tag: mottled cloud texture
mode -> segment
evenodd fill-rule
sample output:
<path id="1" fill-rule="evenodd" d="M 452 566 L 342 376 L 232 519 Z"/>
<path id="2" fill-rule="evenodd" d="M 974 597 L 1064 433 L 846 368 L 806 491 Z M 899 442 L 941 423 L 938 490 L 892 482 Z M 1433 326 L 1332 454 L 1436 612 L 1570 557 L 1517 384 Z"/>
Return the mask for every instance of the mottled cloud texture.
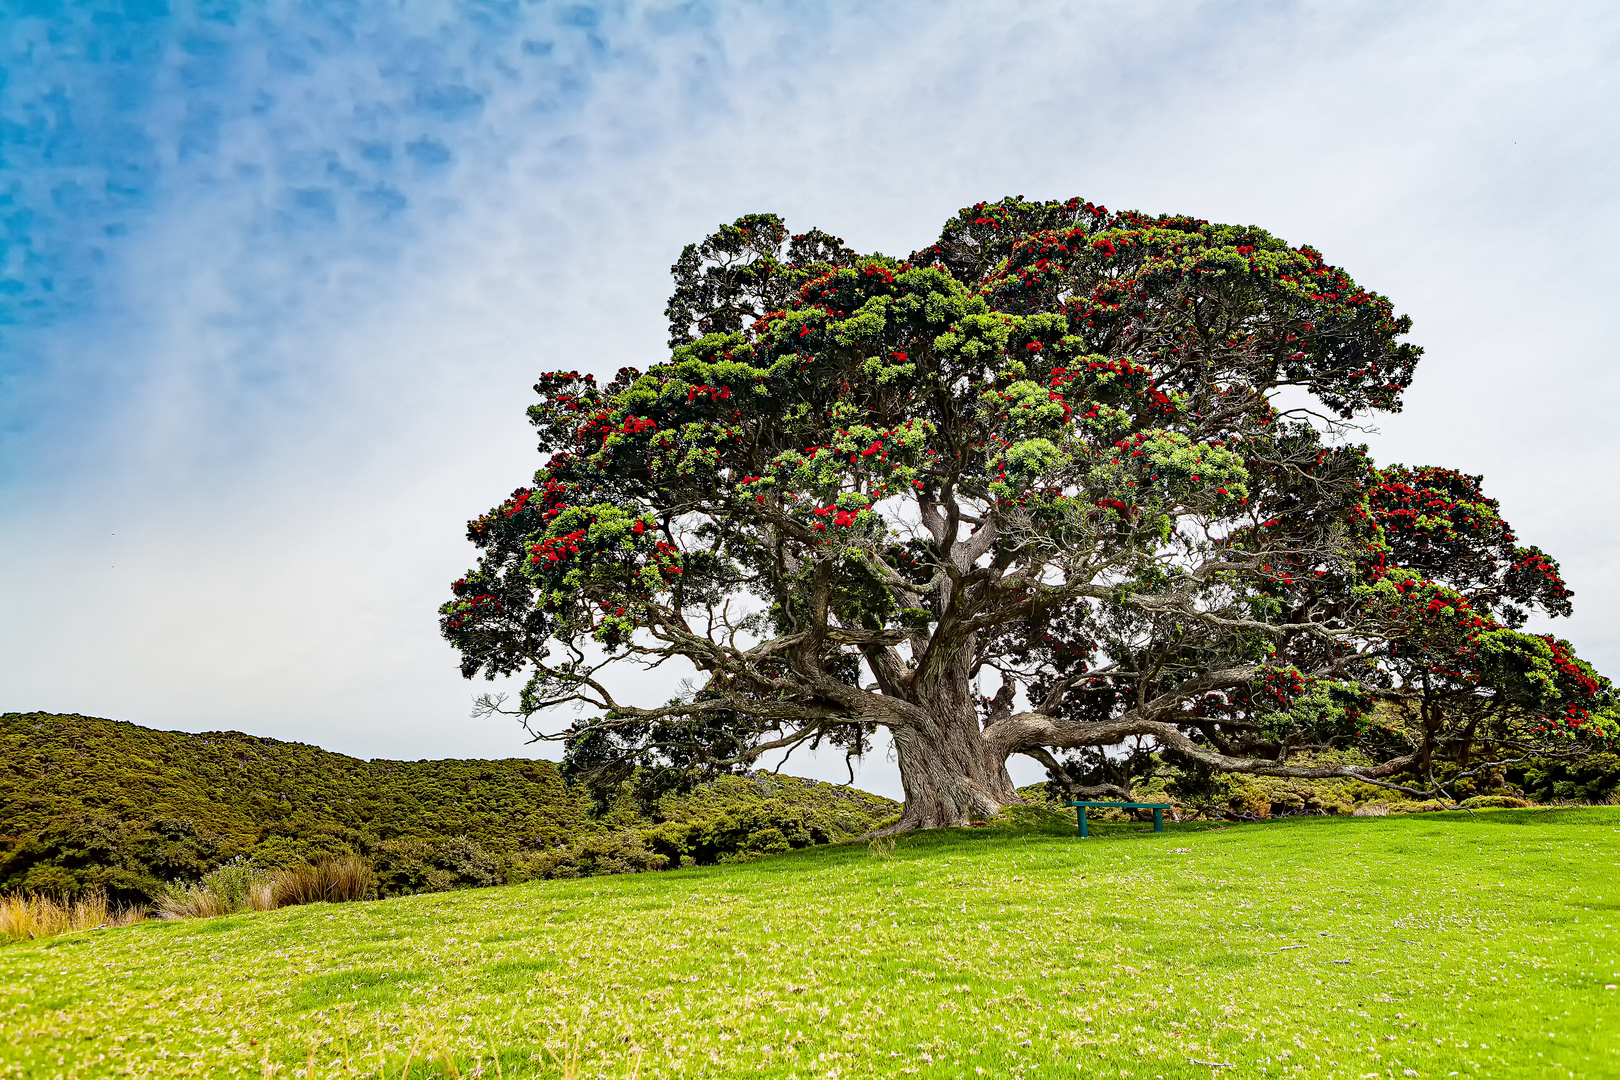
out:
<path id="1" fill-rule="evenodd" d="M 536 372 L 562 366 L 603 372 L 659 360 L 667 269 L 682 244 L 747 211 L 774 210 L 841 235 L 858 249 L 903 253 L 929 242 L 958 206 L 1017 192 L 1254 223 L 1323 252 L 1412 315 L 1426 355 L 1405 411 L 1369 438 L 1377 458 L 1482 471 L 1522 537 L 1558 555 L 1577 594 L 1577 617 L 1554 626 L 1611 675 L 1620 675 L 1620 577 L 1612 567 L 1620 489 L 1609 463 L 1617 383 L 1614 335 L 1619 20 L 1612 5 L 1184 3 L 420 3 L 10 5 L 0 32 L 0 708 L 78 711 L 191 730 L 236 728 L 374 757 L 531 753 L 503 723 L 467 720 L 469 696 L 433 618 L 446 586 L 473 559 L 461 525 L 524 481 L 538 463 L 522 413 Z M 877 757 L 860 772 L 866 786 L 894 792 L 893 766 Z M 841 760 L 804 766 L 841 777 Z"/>

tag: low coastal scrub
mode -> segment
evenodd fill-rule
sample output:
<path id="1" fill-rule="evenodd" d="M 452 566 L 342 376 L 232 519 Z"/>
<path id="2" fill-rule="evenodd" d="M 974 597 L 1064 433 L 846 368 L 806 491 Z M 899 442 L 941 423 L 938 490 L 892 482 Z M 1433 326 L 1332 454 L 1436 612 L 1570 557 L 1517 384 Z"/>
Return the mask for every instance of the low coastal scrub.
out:
<path id="1" fill-rule="evenodd" d="M 208 907 L 218 888 L 180 898 L 170 882 L 197 883 L 228 866 L 253 866 L 291 882 L 293 869 L 364 861 L 371 875 L 369 887 L 380 897 L 527 881 L 665 869 L 732 861 L 859 837 L 899 813 L 897 803 L 853 788 L 764 774 L 722 777 L 693 789 L 650 796 L 630 782 L 608 799 L 567 783 L 552 762 L 527 760 L 363 761 L 309 746 L 232 733 L 182 734 L 82 716 L 13 713 L 0 715 L 0 891 L 68 899 L 99 889 L 117 903 Z"/>

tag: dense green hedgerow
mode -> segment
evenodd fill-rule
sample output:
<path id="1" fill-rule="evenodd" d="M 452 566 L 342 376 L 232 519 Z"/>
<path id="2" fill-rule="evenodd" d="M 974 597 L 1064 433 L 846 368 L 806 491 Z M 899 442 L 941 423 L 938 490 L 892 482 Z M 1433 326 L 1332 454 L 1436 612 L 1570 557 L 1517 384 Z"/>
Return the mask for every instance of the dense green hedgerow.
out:
<path id="1" fill-rule="evenodd" d="M 1536 760 L 1506 767 L 1502 770 L 1506 781 L 1518 785 L 1529 795 L 1541 801 L 1584 802 L 1598 803 L 1612 799 L 1620 789 L 1620 753 L 1601 752 L 1591 754 L 1578 761 L 1556 761 Z"/>
<path id="2" fill-rule="evenodd" d="M 269 868 L 358 853 L 371 861 L 383 895 L 554 877 L 635 871 L 735 859 L 856 837 L 899 812 L 895 803 L 867 793 L 795 778 L 732 775 L 685 796 L 667 795 L 649 810 L 625 799 L 596 816 L 590 800 L 568 785 L 551 762 L 528 760 L 366 761 L 304 745 L 234 733 L 189 734 L 151 730 L 134 724 L 74 715 L 7 713 L 0 717 L 0 890 L 71 896 L 98 886 L 120 901 L 150 900 L 171 880 L 192 880 L 238 856 Z"/>

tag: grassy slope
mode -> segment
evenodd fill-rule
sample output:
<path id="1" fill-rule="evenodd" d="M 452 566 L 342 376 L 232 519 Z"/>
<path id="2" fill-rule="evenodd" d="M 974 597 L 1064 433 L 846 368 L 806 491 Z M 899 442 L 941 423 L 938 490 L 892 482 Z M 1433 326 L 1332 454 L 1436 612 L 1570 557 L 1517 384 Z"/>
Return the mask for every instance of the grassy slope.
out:
<path id="1" fill-rule="evenodd" d="M 1105 826 L 1086 843 L 1051 822 L 906 837 L 888 859 L 861 845 L 816 849 L 748 863 L 651 875 L 560 881 L 97 932 L 0 948 L 0 1076 L 260 1074 L 266 1061 L 319 1076 L 399 1074 L 413 1046 L 412 1077 L 443 1073 L 446 1049 L 464 1076 L 492 1043 L 502 1047 L 502 1075 L 633 1076 L 639 1047 L 641 1076 L 844 1076 L 1209 1077 L 1193 1060 L 1233 1062 L 1220 1076 L 1620 1077 L 1620 991 L 1620 951 L 1613 925 L 1620 894 L 1620 811 L 1604 809 L 1290 821 L 1225 828 L 1171 826 L 1164 837 Z"/>

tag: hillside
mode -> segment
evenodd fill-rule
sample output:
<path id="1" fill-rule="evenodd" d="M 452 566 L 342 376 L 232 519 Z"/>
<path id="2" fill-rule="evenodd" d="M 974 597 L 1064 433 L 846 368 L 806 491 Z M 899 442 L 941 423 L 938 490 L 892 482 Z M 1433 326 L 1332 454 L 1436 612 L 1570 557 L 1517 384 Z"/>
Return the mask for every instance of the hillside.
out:
<path id="1" fill-rule="evenodd" d="M 0 1077 L 238 1075 L 397 1077 L 847 1077 L 1202 1078 L 1228 1076 L 1580 1078 L 1620 1077 L 1614 865 L 1620 858 L 1620 809 L 1293 819 L 1237 826 L 1171 825 L 1163 836 L 1102 825 L 1095 840 L 1076 840 L 1071 820 L 1027 809 L 1002 826 L 903 836 L 892 851 L 851 844 L 674 873 L 564 881 L 102 930 L 0 947 Z"/>
<path id="2" fill-rule="evenodd" d="M 711 862 L 851 838 L 899 811 L 892 801 L 857 790 L 793 778 L 730 776 L 682 798 L 666 797 L 650 815 L 625 804 L 594 818 L 588 800 L 565 784 L 552 762 L 528 760 L 366 761 L 311 746 L 231 732 L 192 734 L 160 731 L 125 722 L 73 715 L 9 713 L 0 716 L 0 889 L 67 893 L 96 884 L 125 899 L 152 898 L 167 880 L 189 880 L 239 855 L 270 867 L 350 852 L 371 859 L 385 894 Z"/>

